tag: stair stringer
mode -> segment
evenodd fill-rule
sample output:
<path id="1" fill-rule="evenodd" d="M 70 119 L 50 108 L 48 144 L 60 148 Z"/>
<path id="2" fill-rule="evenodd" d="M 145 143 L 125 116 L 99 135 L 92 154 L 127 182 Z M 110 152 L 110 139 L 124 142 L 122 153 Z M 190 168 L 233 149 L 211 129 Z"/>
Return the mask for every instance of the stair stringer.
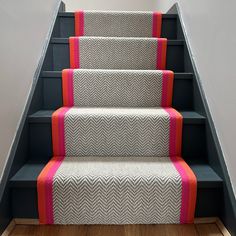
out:
<path id="1" fill-rule="evenodd" d="M 191 52 L 191 47 L 187 35 L 180 7 L 178 3 L 175 3 L 167 13 L 174 14 L 178 14 L 177 27 L 177 37 L 180 39 L 184 39 L 186 43 L 185 46 L 185 70 L 193 73 L 193 90 L 194 110 L 198 112 L 206 117 L 206 140 L 207 146 L 206 146 L 208 161 L 210 165 L 214 170 L 223 180 L 223 189 L 222 193 L 221 198 L 222 203 L 219 210 L 219 216 L 225 225 L 232 235 L 236 235 L 236 229 L 235 225 L 236 219 L 236 203 L 235 198 L 229 176 L 225 162 L 225 160 L 219 139 L 216 130 L 205 94 L 194 58 Z M 214 201 L 214 199 L 211 200 Z"/>
<path id="2" fill-rule="evenodd" d="M 43 104 L 43 100 L 42 91 L 43 82 L 40 78 L 40 74 L 43 68 L 47 67 L 47 62 L 46 58 L 50 58 L 50 41 L 52 36 L 57 33 L 58 27 L 58 16 L 57 18 L 59 12 L 65 11 L 65 4 L 60 0 L 58 0 L 55 6 L 55 9 L 52 15 L 47 36 L 46 37 L 43 49 L 40 57 L 39 62 L 34 74 L 32 85 L 27 102 L 25 107 L 15 136 L 13 142 L 0 184 L 0 235 L 3 232 L 12 219 L 11 199 L 10 180 L 13 175 L 17 172 L 28 159 L 29 133 L 29 126 L 27 120 L 29 115 L 41 108 Z"/>

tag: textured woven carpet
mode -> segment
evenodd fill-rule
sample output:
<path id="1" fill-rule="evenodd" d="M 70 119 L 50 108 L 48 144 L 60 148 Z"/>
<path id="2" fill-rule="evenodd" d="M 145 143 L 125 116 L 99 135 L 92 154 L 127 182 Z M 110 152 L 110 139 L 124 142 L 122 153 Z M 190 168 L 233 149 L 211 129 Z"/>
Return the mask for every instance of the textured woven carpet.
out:
<path id="1" fill-rule="evenodd" d="M 107 12 L 85 11 L 79 11 L 75 13 L 75 36 L 93 36 L 116 37 L 160 37 L 161 33 L 162 19 L 162 14 L 157 12 Z"/>
<path id="2" fill-rule="evenodd" d="M 170 107 L 172 100 L 173 83 L 174 75 L 172 71 L 146 70 L 106 70 L 70 69 L 66 69 L 62 71 L 63 89 L 63 102 L 65 106 L 97 107 Z"/>
<path id="3" fill-rule="evenodd" d="M 182 131 L 182 116 L 175 110 L 171 108 L 150 108 L 152 109 L 144 108 L 79 108 L 75 107 L 71 108 L 63 107 L 54 112 L 52 119 L 53 147 L 54 155 L 59 156 L 148 156 L 171 156 L 180 155 Z"/>
<path id="4" fill-rule="evenodd" d="M 146 38 L 135 38 L 103 37 L 70 37 L 70 64 L 71 68 L 92 69 L 122 69 L 145 70 L 153 70 L 157 69 L 164 70 L 166 66 L 166 59 L 167 41 L 166 39 Z"/>
<path id="5" fill-rule="evenodd" d="M 39 190 L 42 191 L 41 196 L 41 200 L 46 203 L 51 202 L 51 204 L 42 207 L 41 216 L 45 216 L 44 223 L 67 224 L 138 224 L 175 223 L 193 221 L 192 208 L 194 208 L 194 202 L 191 195 L 195 193 L 195 183 L 193 173 L 183 160 L 179 157 L 95 157 L 65 157 L 64 159 L 56 157 L 49 163 L 43 172 L 39 175 Z M 43 189 L 51 189 L 50 193 L 44 192 Z M 56 172 L 53 167 L 59 166 Z M 54 174 L 53 180 L 49 177 Z"/>
<path id="6" fill-rule="evenodd" d="M 52 129 L 53 157 L 39 175 L 37 184 L 39 219 L 41 224 L 139 224 L 192 223 L 194 218 L 197 186 L 196 178 L 190 168 L 181 157 L 182 133 L 183 119 L 180 113 L 171 107 L 172 103 L 174 75 L 172 71 L 165 70 L 166 64 L 166 51 L 167 39 L 153 38 L 160 36 L 161 28 L 161 14 L 148 12 L 101 12 L 77 11 L 75 15 L 75 27 L 76 37 L 70 37 L 70 68 L 65 68 L 62 72 L 63 106 L 54 112 L 52 116 Z"/>

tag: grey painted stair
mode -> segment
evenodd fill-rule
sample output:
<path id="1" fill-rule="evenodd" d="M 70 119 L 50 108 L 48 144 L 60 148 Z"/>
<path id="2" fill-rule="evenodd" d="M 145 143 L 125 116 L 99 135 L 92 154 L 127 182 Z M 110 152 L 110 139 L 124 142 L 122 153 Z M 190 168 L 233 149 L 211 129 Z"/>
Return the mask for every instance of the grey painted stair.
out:
<path id="1" fill-rule="evenodd" d="M 64 87 L 63 96 L 65 102 L 64 106 L 71 105 L 81 107 L 150 107 L 171 106 L 173 81 L 174 74 L 170 71 L 154 70 L 103 70 L 99 69 L 95 70 L 85 69 L 76 69 L 72 71 L 67 69 L 63 71 L 63 83 L 67 85 L 70 80 L 73 88 L 71 91 Z M 166 86 L 166 91 L 163 91 L 163 86 Z M 70 96 L 73 98 L 68 102 Z M 167 95 L 171 93 L 171 95 Z"/>
<path id="2" fill-rule="evenodd" d="M 174 76 L 173 99 L 172 105 L 175 109 L 180 110 L 193 110 L 193 73 L 175 73 Z M 45 110 L 51 110 L 56 109 L 62 106 L 62 90 L 61 71 L 44 71 L 40 74 L 43 81 L 43 102 Z"/>
<path id="3" fill-rule="evenodd" d="M 37 205 L 37 177 L 45 165 L 47 163 L 29 161 L 11 178 L 10 182 L 12 190 L 12 204 L 13 216 L 16 218 L 38 218 Z M 197 183 L 198 189 L 197 196 L 196 217 L 201 216 L 213 216 L 218 214 L 217 204 L 220 204 L 221 197 L 220 192 L 222 185 L 222 180 L 208 164 L 204 162 L 198 162 L 188 162 L 189 166 L 191 167 L 195 174 L 197 178 Z M 214 201 L 211 200 L 214 198 Z M 204 209 L 201 207 L 204 206 Z M 21 204 L 17 203 L 21 202 Z"/>
<path id="4" fill-rule="evenodd" d="M 29 152 L 30 156 L 36 160 L 48 161 L 52 156 L 52 147 L 51 124 L 51 117 L 54 110 L 41 110 L 29 116 L 28 120 L 30 129 L 30 145 Z M 183 134 L 182 149 L 183 157 L 187 160 L 192 160 L 195 158 L 199 160 L 203 160 L 206 156 L 206 151 L 205 128 L 205 117 L 195 112 L 189 111 L 180 112 L 183 116 Z"/>
<path id="5" fill-rule="evenodd" d="M 62 12 L 64 13 L 59 13 L 57 20 L 57 25 L 59 26 L 55 29 L 54 33 L 54 37 L 69 37 L 75 35 L 74 28 L 74 13 L 70 12 Z M 163 14 L 162 17 L 162 24 L 161 37 L 167 38 L 170 39 L 176 39 L 177 35 L 177 15 L 175 14 Z"/>
<path id="6" fill-rule="evenodd" d="M 11 179 L 11 186 L 14 187 L 32 187 L 36 188 L 37 184 L 37 177 L 45 165 L 47 163 L 36 162 L 30 161 L 24 165 Z M 193 161 L 188 163 L 195 174 L 197 178 L 198 182 L 198 188 L 217 188 L 222 187 L 222 180 L 207 163 L 202 162 L 196 162 L 194 163 Z"/>
<path id="7" fill-rule="evenodd" d="M 48 51 L 48 56 L 52 58 L 52 61 L 45 64 L 46 70 L 60 70 L 70 68 L 69 57 L 69 38 L 52 38 L 50 45 L 51 50 Z M 185 72 L 184 57 L 184 50 L 185 42 L 182 40 L 168 40 L 167 45 L 166 69 L 171 70 L 175 72 Z M 145 51 L 145 47 L 149 48 L 156 40 L 155 38 L 147 38 L 143 39 L 139 38 L 122 38 L 117 39 L 115 38 L 111 38 L 112 41 L 108 44 L 114 45 L 117 41 L 121 41 L 125 43 L 130 41 L 133 42 L 140 41 L 140 52 L 142 51 L 149 55 Z M 91 47 L 85 47 L 83 51 L 84 51 L 86 57 L 93 56 L 95 55 L 94 51 L 94 47 L 98 42 L 98 41 L 105 45 L 106 45 L 107 38 L 89 37 L 81 37 L 85 44 L 89 45 L 86 41 L 90 42 Z M 143 62 L 138 64 L 137 63 L 138 67 L 131 63 L 132 68 L 127 69 L 157 69 L 151 67 L 146 57 Z M 82 68 L 86 69 L 91 68 L 97 69 L 94 67 L 98 66 L 94 60 L 92 65 L 91 65 L 85 61 Z M 105 49 L 105 47 L 103 47 L 102 51 L 99 52 L 101 57 L 106 55 L 103 53 L 109 53 Z M 157 57 L 156 56 L 156 52 L 154 48 L 150 51 L 153 53 L 153 58 Z M 124 57 L 122 60 L 125 60 L 125 56 L 126 50 L 123 51 Z M 105 64 L 106 68 L 98 68 L 101 69 L 105 69 L 110 65 Z M 118 68 L 114 65 L 111 66 L 116 67 L 112 69 L 121 69 L 123 68 Z M 132 46 L 126 45 L 131 51 Z M 114 54 L 110 55 L 115 58 Z M 141 54 L 139 57 L 142 58 Z"/>
<path id="8" fill-rule="evenodd" d="M 29 123 L 51 123 L 51 117 L 54 110 L 40 110 L 30 115 L 28 119 Z M 192 111 L 180 111 L 183 117 L 184 124 L 205 124 L 205 117 L 201 115 L 196 112 Z"/>

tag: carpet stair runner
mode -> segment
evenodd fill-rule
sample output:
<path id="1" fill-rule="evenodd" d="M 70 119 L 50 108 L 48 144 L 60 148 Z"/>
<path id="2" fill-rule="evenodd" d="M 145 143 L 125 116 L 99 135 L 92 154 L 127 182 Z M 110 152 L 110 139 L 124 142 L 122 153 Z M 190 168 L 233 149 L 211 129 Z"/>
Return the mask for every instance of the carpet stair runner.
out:
<path id="1" fill-rule="evenodd" d="M 167 39 L 159 38 L 132 38 L 110 37 L 70 37 L 69 41 L 70 47 L 70 68 L 93 69 L 124 69 L 133 70 L 153 70 L 158 69 L 162 70 L 166 69 L 166 61 Z"/>
<path id="2" fill-rule="evenodd" d="M 75 14 L 75 36 L 93 36 L 116 37 L 161 37 L 162 19 L 162 14 L 158 12 L 116 12 L 86 11 L 77 11 Z"/>
<path id="3" fill-rule="evenodd" d="M 173 85 L 174 79 L 174 74 L 172 71 L 164 70 L 163 71 L 157 70 L 107 70 L 73 69 L 66 69 L 62 71 L 63 106 L 73 106 L 96 107 L 170 107 L 172 102 Z"/>
<path id="4" fill-rule="evenodd" d="M 197 186 L 196 177 L 190 168 L 181 157 L 182 133 L 183 119 L 179 112 L 172 108 L 173 80 L 174 76 L 173 72 L 165 70 L 167 40 L 158 38 L 134 38 L 138 37 L 160 37 L 161 23 L 161 13 L 136 13 L 114 12 L 90 14 L 90 12 L 79 11 L 75 13 L 75 30 L 77 37 L 70 37 L 70 58 L 71 68 L 62 71 L 63 106 L 53 113 L 52 120 L 53 157 L 40 173 L 37 180 L 39 219 L 42 224 L 137 224 L 192 223 L 194 218 Z"/>

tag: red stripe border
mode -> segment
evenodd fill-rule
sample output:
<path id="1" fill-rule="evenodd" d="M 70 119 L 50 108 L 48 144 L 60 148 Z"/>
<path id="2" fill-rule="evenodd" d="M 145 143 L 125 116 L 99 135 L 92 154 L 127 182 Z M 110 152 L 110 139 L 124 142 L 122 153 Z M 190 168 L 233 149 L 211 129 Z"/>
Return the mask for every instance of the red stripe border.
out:
<path id="1" fill-rule="evenodd" d="M 73 106 L 74 104 L 74 96 L 73 79 L 73 74 L 74 70 L 72 69 L 64 69 L 62 72 L 62 85 L 63 101 L 63 105 L 69 107 Z"/>
<path id="2" fill-rule="evenodd" d="M 167 39 L 165 38 L 158 38 L 157 41 L 157 48 L 156 69 L 163 70 L 167 69 L 166 68 L 166 60 L 167 44 Z"/>
<path id="3" fill-rule="evenodd" d="M 170 157 L 170 158 L 174 165 L 176 169 L 179 173 L 181 177 L 182 183 L 182 193 L 181 200 L 180 219 L 180 223 L 183 224 L 192 224 L 194 221 L 197 193 L 197 179 L 195 175 L 191 169 L 187 164 L 181 157 L 177 156 L 172 156 L 174 157 Z"/>
<path id="4" fill-rule="evenodd" d="M 43 169 L 39 175 L 37 179 L 37 184 L 38 204 L 39 220 L 40 224 L 52 224 L 54 223 L 53 210 L 53 178 L 54 176 L 61 164 L 64 159 L 64 157 L 53 157 Z"/>
<path id="5" fill-rule="evenodd" d="M 79 68 L 80 68 L 80 58 L 79 41 L 79 37 L 70 37 L 69 40 L 70 56 L 70 68 L 74 69 Z"/>
<path id="6" fill-rule="evenodd" d="M 67 107 L 61 107 L 52 114 L 52 135 L 53 151 L 53 155 L 56 156 L 65 156 L 65 142 L 64 125 L 64 121 L 65 115 L 68 111 L 71 108 Z"/>
<path id="7" fill-rule="evenodd" d="M 162 21 L 162 13 L 158 12 L 153 12 L 152 21 L 152 37 L 156 37 L 159 38 L 161 37 Z"/>
<path id="8" fill-rule="evenodd" d="M 165 70 L 163 71 L 162 72 L 162 93 L 161 106 L 164 107 L 171 107 L 172 103 L 173 89 L 174 76 L 174 72 L 166 70 Z"/>
<path id="9" fill-rule="evenodd" d="M 75 19 L 75 36 L 83 36 L 84 34 L 84 11 L 80 10 L 79 10 L 74 13 Z"/>
<path id="10" fill-rule="evenodd" d="M 169 114 L 170 120 L 169 142 L 169 156 L 181 156 L 182 140 L 182 134 L 183 118 L 181 114 L 174 109 L 172 108 L 164 108 L 167 113 Z"/>

